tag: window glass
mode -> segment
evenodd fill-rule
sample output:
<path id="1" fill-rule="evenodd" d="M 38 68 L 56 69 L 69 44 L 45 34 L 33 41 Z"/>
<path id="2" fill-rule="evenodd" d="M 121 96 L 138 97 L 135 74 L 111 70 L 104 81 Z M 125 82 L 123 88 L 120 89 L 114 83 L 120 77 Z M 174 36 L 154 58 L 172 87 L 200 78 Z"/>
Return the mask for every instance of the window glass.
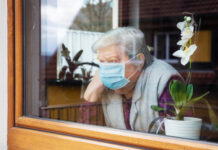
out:
<path id="1" fill-rule="evenodd" d="M 82 0 L 78 1 L 64 0 L 23 0 L 23 48 L 24 64 L 23 68 L 24 102 L 24 116 L 47 118 L 95 125 L 154 134 L 214 142 L 218 142 L 218 104 L 217 100 L 218 92 L 218 64 L 217 59 L 218 19 L 217 2 L 213 0 L 187 1 L 161 0 L 146 0 L 142 1 L 136 0 Z"/>
<path id="2" fill-rule="evenodd" d="M 171 60 L 175 60 L 176 58 L 172 55 L 173 53 L 176 49 L 179 49 L 179 45 L 178 47 L 177 43 L 180 39 L 180 37 L 178 33 L 173 33 L 169 34 L 169 59 Z"/>
<path id="3" fill-rule="evenodd" d="M 156 55 L 158 58 L 162 59 L 166 59 L 166 53 L 168 48 L 166 46 L 169 44 L 167 38 L 168 37 L 167 34 L 160 34 L 162 33 L 158 34 L 155 36 L 156 41 L 157 40 L 155 49 Z"/>

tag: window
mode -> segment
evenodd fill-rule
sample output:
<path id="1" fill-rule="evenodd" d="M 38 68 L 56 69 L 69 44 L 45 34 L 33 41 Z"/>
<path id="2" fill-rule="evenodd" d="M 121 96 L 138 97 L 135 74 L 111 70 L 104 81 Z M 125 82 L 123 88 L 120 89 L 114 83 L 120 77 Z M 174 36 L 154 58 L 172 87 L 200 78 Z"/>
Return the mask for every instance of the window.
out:
<path id="1" fill-rule="evenodd" d="M 181 147 L 198 148 L 206 147 L 217 148 L 217 132 L 209 119 L 208 111 L 203 104 L 195 104 L 196 117 L 202 118 L 205 124 L 203 127 L 201 139 L 197 141 L 178 139 L 165 136 L 146 133 L 142 128 L 134 131 L 119 130 L 123 127 L 115 129 L 112 124 L 120 122 L 115 120 L 109 125 L 105 117 L 104 106 L 101 102 L 93 104 L 85 104 L 82 98 L 86 89 L 99 66 L 103 61 L 97 59 L 98 53 L 97 54 L 92 51 L 92 46 L 100 36 L 104 35 L 105 32 L 117 27 L 134 26 L 142 31 L 145 35 L 147 45 L 154 45 L 154 52 L 157 57 L 175 63 L 179 63 L 179 61 L 175 61 L 171 54 L 175 51 L 178 34 L 170 31 L 176 31 L 175 27 L 177 22 L 183 19 L 182 11 L 171 12 L 172 10 L 165 8 L 166 3 L 164 2 L 157 6 L 153 3 L 147 8 L 149 1 L 119 1 L 119 2 L 107 0 L 103 1 L 78 1 L 78 3 L 73 3 L 70 1 L 58 0 L 54 1 L 45 0 L 41 1 L 31 1 L 15 2 L 15 22 L 15 43 L 15 97 L 16 101 L 15 106 L 15 119 L 16 131 L 11 131 L 9 137 L 18 138 L 19 132 L 24 134 L 28 132 L 30 136 L 37 136 L 37 132 L 30 129 L 40 130 L 43 134 L 46 131 L 77 136 L 81 139 L 86 138 L 112 142 L 108 147 L 120 144 L 124 144 L 123 149 L 127 147 L 140 148 L 177 148 Z M 207 49 L 205 53 L 200 59 L 196 56 L 195 61 L 206 62 L 213 62 L 215 67 L 206 74 L 201 70 L 192 76 L 197 88 L 195 94 L 198 95 L 208 89 L 211 93 L 208 97 L 216 116 L 217 112 L 216 106 L 217 86 L 216 82 L 217 71 L 216 62 L 212 55 L 216 55 L 215 47 L 216 34 L 214 26 L 217 23 L 212 21 L 217 18 L 216 14 L 206 17 L 205 15 L 211 15 L 210 8 L 205 10 L 204 14 L 196 12 L 206 22 L 202 26 L 203 41 L 209 43 L 204 45 L 203 49 Z M 87 121 L 81 121 L 84 117 L 82 112 L 87 112 L 89 117 Z M 126 57 L 135 59 L 135 51 Z M 119 105 L 111 104 L 111 110 L 113 110 Z M 47 141 L 51 133 L 49 133 L 43 137 Z M 110 111 L 114 117 L 120 114 Z M 209 143 L 203 144 L 198 141 L 206 141 Z M 145 109 L 136 114 L 141 115 Z M 96 12 L 98 8 L 104 12 Z M 138 65 L 141 61 L 133 61 Z M 120 62 L 117 60 L 108 60 L 114 62 Z M 210 20 L 213 25 L 207 24 Z M 126 68 L 134 70 L 131 66 Z M 102 144 L 97 142 L 94 146 Z M 111 128 L 101 127 L 102 126 L 109 126 Z M 178 7 L 183 6 L 179 2 Z M 132 44 L 138 41 L 132 40 Z M 12 53 L 9 58 L 13 59 Z M 88 125 L 85 124 L 93 124 L 98 126 Z M 131 6 L 137 7 L 133 10 Z M 120 58 L 127 61 L 129 63 L 126 58 Z M 187 2 L 187 6 L 192 5 Z M 160 48 L 165 48 L 163 52 Z M 124 119 L 122 123 L 127 123 Z M 205 81 L 202 84 L 200 80 Z M 25 127 L 21 130 L 19 127 Z M 168 14 L 176 14 L 172 16 Z M 128 107 L 128 103 L 124 109 Z M 130 111 L 133 106 L 131 104 Z"/>
<path id="2" fill-rule="evenodd" d="M 162 59 L 170 63 L 178 63 L 178 60 L 172 55 L 174 51 L 179 49 L 179 46 L 176 44 L 179 40 L 179 33 L 173 32 L 160 32 L 162 33 L 156 32 L 154 36 L 154 56 L 158 58 Z M 195 33 L 195 37 L 193 37 L 193 40 L 197 42 L 199 48 L 197 52 L 193 55 L 192 60 L 194 62 L 199 62 L 210 63 L 211 61 L 211 32 L 202 30 L 202 31 L 197 32 Z"/>
<path id="3" fill-rule="evenodd" d="M 176 44 L 179 39 L 179 34 L 177 33 L 173 33 L 167 32 L 165 33 L 155 33 L 154 40 L 154 56 L 158 58 L 162 59 L 170 63 L 178 63 L 178 61 L 174 56 L 173 58 L 172 54 L 175 50 L 179 48 Z"/>

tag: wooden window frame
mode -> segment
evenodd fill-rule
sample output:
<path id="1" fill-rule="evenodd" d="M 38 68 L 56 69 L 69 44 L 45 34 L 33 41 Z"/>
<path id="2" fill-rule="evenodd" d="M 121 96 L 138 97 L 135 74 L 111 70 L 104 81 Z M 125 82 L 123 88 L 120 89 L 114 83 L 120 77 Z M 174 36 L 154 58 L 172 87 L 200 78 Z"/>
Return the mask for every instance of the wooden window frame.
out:
<path id="1" fill-rule="evenodd" d="M 45 149 L 49 149 L 54 144 L 56 149 L 60 148 L 64 149 L 73 148 L 70 146 L 87 149 L 95 149 L 100 146 L 103 149 L 126 149 L 128 146 L 128 149 L 146 148 L 161 149 L 218 149 L 218 145 L 217 144 L 199 141 L 195 141 L 150 134 L 131 131 L 121 130 L 76 123 L 69 123 L 57 121 L 53 121 L 48 119 L 34 118 L 27 117 L 22 115 L 23 99 L 23 83 L 22 79 L 23 73 L 22 65 L 23 61 L 22 30 L 22 0 L 8 0 L 8 139 L 9 149 L 17 148 L 23 149 L 32 147 L 32 149 L 40 143 L 38 142 L 42 142 L 41 146 Z M 22 142 L 23 137 L 32 139 Z M 53 143 L 58 140 L 60 142 Z M 85 145 L 81 143 L 86 143 L 86 147 Z"/>

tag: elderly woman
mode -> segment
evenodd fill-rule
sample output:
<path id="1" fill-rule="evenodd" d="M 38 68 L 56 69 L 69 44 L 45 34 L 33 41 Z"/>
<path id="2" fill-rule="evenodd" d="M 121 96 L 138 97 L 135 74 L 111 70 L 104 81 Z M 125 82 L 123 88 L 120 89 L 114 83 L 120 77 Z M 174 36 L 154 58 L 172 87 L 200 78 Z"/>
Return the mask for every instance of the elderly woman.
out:
<path id="1" fill-rule="evenodd" d="M 130 27 L 121 27 L 107 32 L 100 37 L 93 46 L 93 50 L 97 53 L 98 58 L 100 62 L 100 68 L 96 72 L 92 80 L 89 84 L 84 95 L 84 99 L 90 103 L 101 101 L 106 125 L 110 127 L 122 129 L 129 129 L 139 131 L 148 131 L 149 125 L 153 119 L 159 116 L 159 114 L 151 109 L 151 105 L 163 105 L 168 101 L 172 100 L 169 93 L 168 86 L 170 80 L 174 77 L 179 77 L 178 72 L 173 67 L 166 63 L 153 57 L 149 52 L 145 43 L 144 34 L 138 29 Z"/>

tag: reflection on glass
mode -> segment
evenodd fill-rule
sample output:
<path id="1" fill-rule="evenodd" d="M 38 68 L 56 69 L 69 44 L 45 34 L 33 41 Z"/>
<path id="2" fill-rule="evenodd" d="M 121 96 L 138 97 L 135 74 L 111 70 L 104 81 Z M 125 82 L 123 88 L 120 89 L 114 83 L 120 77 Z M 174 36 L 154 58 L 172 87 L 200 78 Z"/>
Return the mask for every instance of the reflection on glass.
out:
<path id="1" fill-rule="evenodd" d="M 164 116 L 167 114 L 173 115 L 173 107 L 165 105 L 173 100 L 169 90 L 170 81 L 174 79 L 178 79 L 182 81 L 187 78 L 188 65 L 182 66 L 179 59 L 171 54 L 180 48 L 177 44 L 180 38 L 180 32 L 176 25 L 178 22 L 183 20 L 184 11 L 195 12 L 194 17 L 197 25 L 192 41 L 197 45 L 197 49 L 192 58 L 192 67 L 191 82 L 194 87 L 194 97 L 198 96 L 205 92 L 210 91 L 210 94 L 205 97 L 211 105 L 213 110 L 215 118 L 218 113 L 218 104 L 216 100 L 217 95 L 217 76 L 218 70 L 216 58 L 217 54 L 216 50 L 218 46 L 217 41 L 217 27 L 218 12 L 215 12 L 216 9 L 208 8 L 214 6 L 205 1 L 181 3 L 181 2 L 168 0 L 156 5 L 155 1 L 97 0 L 72 1 L 68 0 L 24 0 L 24 105 L 24 115 L 105 126 L 121 129 L 125 129 L 137 131 L 164 134 L 164 126 L 161 122 L 156 122 L 150 131 L 149 126 L 155 118 Z M 200 140 L 204 140 L 218 142 L 216 126 L 211 121 L 208 111 L 208 107 L 204 103 L 200 102 L 193 105 L 194 111 L 190 108 L 186 115 L 203 119 Z M 166 111 L 154 112 L 151 108 L 152 104 L 164 107 Z M 209 7 L 201 8 L 200 2 Z M 172 4 L 176 9 L 170 9 Z"/>

